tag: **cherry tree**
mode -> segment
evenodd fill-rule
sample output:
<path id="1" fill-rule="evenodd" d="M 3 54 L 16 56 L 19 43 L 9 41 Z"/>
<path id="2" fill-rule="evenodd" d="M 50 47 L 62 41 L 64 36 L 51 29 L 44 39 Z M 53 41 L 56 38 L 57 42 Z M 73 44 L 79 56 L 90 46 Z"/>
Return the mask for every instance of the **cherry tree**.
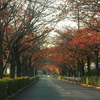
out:
<path id="1" fill-rule="evenodd" d="M 52 7 L 50 8 L 49 9 L 47 14 L 47 9 L 51 2 L 47 1 L 41 1 L 41 2 L 36 0 L 32 2 L 27 0 L 16 0 L 14 1 L 7 2 L 7 4 L 6 6 L 2 8 L 1 13 L 2 13 L 1 20 L 1 25 L 0 30 L 1 34 L 0 39 L 1 37 L 0 43 L 1 41 L 0 50 L 1 50 L 0 53 L 1 53 L 0 60 L 0 78 L 2 78 L 2 76 L 4 69 L 8 63 L 9 62 L 11 66 L 10 69 L 10 77 L 13 78 L 15 74 L 15 68 L 16 64 L 19 65 L 18 67 L 17 65 L 17 69 L 20 69 L 20 58 L 21 53 L 30 48 L 32 43 L 36 45 L 37 43 L 37 47 L 41 48 L 43 37 L 44 39 L 47 35 L 46 34 L 52 30 L 47 26 L 48 22 L 50 27 L 50 23 L 54 20 L 57 21 L 57 17 L 56 20 L 54 17 L 52 18 L 48 21 L 48 18 L 46 17 L 53 16 L 50 11 L 50 9 L 54 9 Z M 5 65 L 2 61 L 4 55 L 5 57 Z M 8 51 L 8 54 L 6 55 L 5 56 L 5 51 Z M 52 10 L 53 12 L 55 11 L 53 10 Z M 18 76 L 20 76 L 19 74 Z M 23 39 L 25 40 L 22 40 Z M 23 41 L 25 42 L 22 42 Z"/>

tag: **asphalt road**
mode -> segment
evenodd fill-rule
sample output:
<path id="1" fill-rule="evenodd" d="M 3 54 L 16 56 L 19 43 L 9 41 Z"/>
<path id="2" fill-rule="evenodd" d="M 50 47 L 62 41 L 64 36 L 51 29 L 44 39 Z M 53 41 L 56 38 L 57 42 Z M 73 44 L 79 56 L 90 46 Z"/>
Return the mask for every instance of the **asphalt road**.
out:
<path id="1" fill-rule="evenodd" d="M 25 90 L 14 98 L 12 99 L 15 100 L 100 100 L 100 91 L 98 90 L 97 90 L 90 88 L 85 87 L 77 85 L 63 81 L 53 78 L 42 78 L 40 79 L 34 84 L 32 86 Z"/>

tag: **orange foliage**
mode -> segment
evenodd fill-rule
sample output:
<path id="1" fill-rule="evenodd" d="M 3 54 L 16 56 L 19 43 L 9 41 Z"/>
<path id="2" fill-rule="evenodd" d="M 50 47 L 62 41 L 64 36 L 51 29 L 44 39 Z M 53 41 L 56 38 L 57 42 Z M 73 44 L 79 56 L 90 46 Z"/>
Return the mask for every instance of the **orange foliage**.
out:
<path id="1" fill-rule="evenodd" d="M 19 12 L 23 10 L 23 8 L 21 7 L 17 7 L 19 8 Z"/>
<path id="2" fill-rule="evenodd" d="M 12 25 L 10 25 L 8 26 L 3 28 L 0 30 L 4 30 L 9 32 L 12 31 Z"/>
<path id="3" fill-rule="evenodd" d="M 53 72 L 54 71 L 59 74 L 60 73 L 58 68 L 54 65 L 55 66 L 51 66 L 50 65 L 49 70 Z"/>

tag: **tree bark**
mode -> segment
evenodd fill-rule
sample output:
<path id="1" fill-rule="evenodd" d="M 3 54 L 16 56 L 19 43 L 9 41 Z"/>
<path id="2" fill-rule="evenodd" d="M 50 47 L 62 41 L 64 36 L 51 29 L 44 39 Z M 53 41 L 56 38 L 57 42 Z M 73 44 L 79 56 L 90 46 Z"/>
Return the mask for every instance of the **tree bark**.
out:
<path id="1" fill-rule="evenodd" d="M 3 66 L 2 53 L 2 35 L 0 31 L 0 79 L 2 79 L 3 75 Z"/>
<path id="2" fill-rule="evenodd" d="M 10 72 L 10 78 L 14 78 L 15 76 L 15 62 L 11 61 Z"/>
<path id="3" fill-rule="evenodd" d="M 75 78 L 76 76 L 76 67 L 74 65 L 73 74 Z"/>
<path id="4" fill-rule="evenodd" d="M 15 53 L 12 52 L 11 54 L 10 65 L 11 63 L 10 70 L 10 78 L 14 78 L 15 76 L 15 60 L 16 56 L 15 58 Z"/>
<path id="5" fill-rule="evenodd" d="M 88 70 L 88 74 L 87 72 L 88 76 L 91 76 L 90 64 L 90 57 L 87 56 L 87 63 L 88 69 L 87 67 Z"/>
<path id="6" fill-rule="evenodd" d="M 26 67 L 27 63 L 25 58 L 24 60 L 24 57 L 23 57 L 21 70 L 21 76 L 25 76 L 26 74 Z"/>
<path id="7" fill-rule="evenodd" d="M 84 62 L 80 62 L 78 59 L 78 72 L 80 72 L 80 76 L 83 77 L 85 75 L 84 70 Z"/>
<path id="8" fill-rule="evenodd" d="M 21 77 L 21 67 L 20 58 L 18 54 L 16 59 L 17 69 L 17 77 Z"/>
<path id="9" fill-rule="evenodd" d="M 96 76 L 99 76 L 99 71 L 100 73 L 99 69 L 100 71 L 98 64 L 98 51 L 95 51 L 96 58 L 95 62 L 96 66 Z"/>

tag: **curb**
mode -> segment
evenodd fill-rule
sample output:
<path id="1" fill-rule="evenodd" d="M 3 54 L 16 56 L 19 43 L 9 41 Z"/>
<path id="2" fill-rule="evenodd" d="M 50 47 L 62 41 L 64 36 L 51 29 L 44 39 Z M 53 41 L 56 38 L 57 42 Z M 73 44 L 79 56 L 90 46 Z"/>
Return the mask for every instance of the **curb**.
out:
<path id="1" fill-rule="evenodd" d="M 5 100 L 10 100 L 14 97 L 16 96 L 21 92 L 29 87 L 34 84 L 37 80 L 34 81 L 28 85 L 18 90 L 18 91 L 11 95 L 6 97 L 7 98 L 2 99 Z"/>
<path id="2" fill-rule="evenodd" d="M 100 90 L 100 87 L 93 86 L 91 85 L 84 84 L 80 84 L 78 85 L 90 88 L 97 90 Z"/>
<path id="3" fill-rule="evenodd" d="M 79 83 L 71 81 L 60 79 L 58 79 L 69 83 L 70 83 L 78 85 L 89 88 L 91 88 L 96 90 L 100 90 L 100 87 L 98 87 L 86 84 Z"/>

